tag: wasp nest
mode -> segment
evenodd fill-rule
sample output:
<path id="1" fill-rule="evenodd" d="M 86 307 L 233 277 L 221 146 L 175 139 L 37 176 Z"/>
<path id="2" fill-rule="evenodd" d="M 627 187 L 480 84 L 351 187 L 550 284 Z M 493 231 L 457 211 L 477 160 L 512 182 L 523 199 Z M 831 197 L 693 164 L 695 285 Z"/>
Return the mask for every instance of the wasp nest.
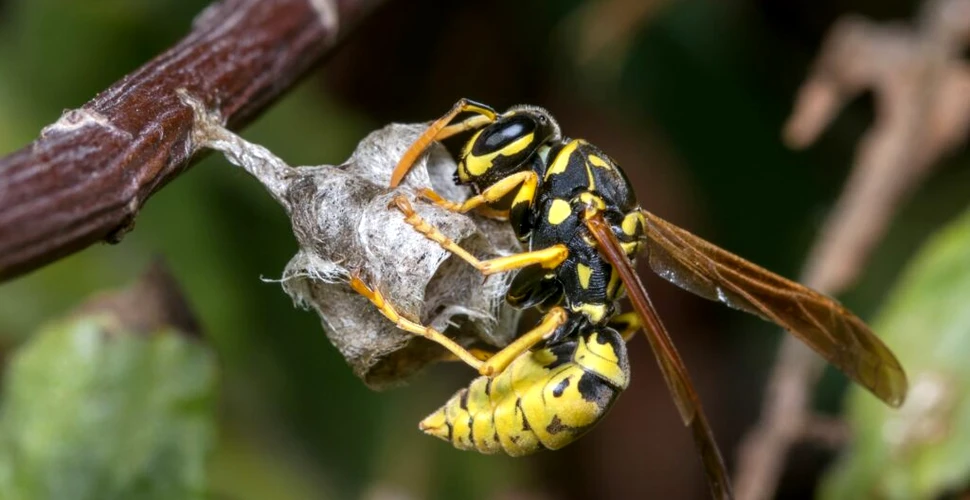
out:
<path id="1" fill-rule="evenodd" d="M 299 248 L 282 273 L 282 287 L 298 305 L 316 310 L 330 339 L 358 375 L 373 389 L 388 386 L 445 357 L 446 351 L 433 343 L 398 329 L 367 300 L 347 285 L 350 275 L 357 272 L 368 285 L 380 291 L 404 315 L 444 332 L 463 345 L 482 342 L 496 346 L 506 345 L 515 334 L 519 314 L 503 300 L 508 282 L 503 274 L 484 278 L 478 271 L 405 224 L 403 214 L 387 205 L 396 194 L 405 194 L 421 217 L 477 256 L 487 258 L 519 251 L 518 244 L 507 223 L 453 213 L 415 199 L 417 190 L 428 186 L 449 199 L 459 201 L 468 197 L 470 192 L 454 183 L 455 161 L 443 147 L 436 143 L 424 154 L 399 188 L 388 189 L 390 175 L 400 156 L 425 129 L 428 124 L 390 125 L 365 137 L 345 164 L 290 167 L 266 149 L 246 141 L 227 130 L 190 98 L 186 100 L 197 111 L 193 146 L 214 148 L 258 179 L 288 213 Z"/>

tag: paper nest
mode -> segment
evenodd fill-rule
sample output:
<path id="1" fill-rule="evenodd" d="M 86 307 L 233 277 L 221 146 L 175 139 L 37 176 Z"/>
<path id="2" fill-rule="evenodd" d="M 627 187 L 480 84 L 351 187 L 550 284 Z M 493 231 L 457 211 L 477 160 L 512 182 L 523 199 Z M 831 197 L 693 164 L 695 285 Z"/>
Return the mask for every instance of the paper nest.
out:
<path id="1" fill-rule="evenodd" d="M 398 329 L 375 306 L 347 286 L 350 274 L 357 271 L 368 285 L 381 291 L 400 313 L 446 333 L 461 344 L 483 343 L 502 347 L 515 337 L 519 313 L 504 301 L 509 275 L 497 275 L 484 279 L 477 270 L 412 229 L 398 210 L 387 206 L 395 194 L 405 194 L 421 217 L 481 259 L 517 252 L 520 247 L 507 223 L 453 213 L 416 199 L 416 189 L 429 186 L 448 199 L 459 201 L 469 196 L 467 190 L 454 184 L 455 160 L 437 143 L 418 161 L 400 188 L 388 189 L 390 175 L 399 158 L 428 124 L 401 125 L 393 124 L 368 135 L 344 164 L 293 168 L 262 147 L 245 141 L 220 126 L 194 106 L 197 116 L 193 144 L 222 151 L 231 162 L 246 169 L 263 184 L 288 213 L 300 249 L 287 265 L 281 279 L 283 289 L 299 306 L 316 309 L 329 339 L 357 374 L 371 388 L 383 388 L 400 382 L 429 364 L 447 357 L 447 352 L 438 345 Z"/>

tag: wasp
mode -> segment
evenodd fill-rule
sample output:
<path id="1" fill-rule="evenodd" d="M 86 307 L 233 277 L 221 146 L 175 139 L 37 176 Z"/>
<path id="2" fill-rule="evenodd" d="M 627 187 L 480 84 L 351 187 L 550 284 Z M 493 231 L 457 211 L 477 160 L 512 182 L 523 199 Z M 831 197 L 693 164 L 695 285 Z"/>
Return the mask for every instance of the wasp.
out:
<path id="1" fill-rule="evenodd" d="M 549 111 L 532 105 L 515 106 L 502 113 L 484 105 L 463 98 L 447 113 L 434 121 L 403 155 L 392 174 L 391 187 L 397 186 L 430 144 L 462 133 L 471 133 L 458 158 L 456 181 L 473 189 L 476 194 L 460 204 L 446 199 L 427 188 L 418 193 L 424 200 L 455 212 L 479 211 L 484 215 L 507 220 L 528 251 L 481 261 L 422 219 L 403 195 L 392 202 L 415 229 L 487 275 L 515 271 L 506 299 L 517 308 L 535 307 L 546 313 L 539 324 L 496 353 L 464 348 L 441 333 L 400 315 L 378 290 L 371 289 L 356 275 L 350 285 L 371 301 L 401 328 L 439 343 L 460 360 L 479 370 L 480 376 L 419 425 L 426 432 L 447 440 L 459 448 L 519 455 L 566 446 L 600 421 L 630 380 L 626 343 L 637 331 L 644 330 L 683 422 L 690 427 L 714 497 L 732 497 L 727 470 L 686 368 L 633 266 L 640 253 L 645 253 L 652 270 L 670 282 L 693 293 L 772 321 L 796 336 L 855 381 L 891 406 L 900 406 L 907 392 L 907 378 L 898 360 L 864 322 L 833 299 L 740 258 L 642 209 L 630 184 L 617 162 L 588 141 L 566 138 Z M 626 295 L 634 310 L 620 315 L 615 303 Z"/>

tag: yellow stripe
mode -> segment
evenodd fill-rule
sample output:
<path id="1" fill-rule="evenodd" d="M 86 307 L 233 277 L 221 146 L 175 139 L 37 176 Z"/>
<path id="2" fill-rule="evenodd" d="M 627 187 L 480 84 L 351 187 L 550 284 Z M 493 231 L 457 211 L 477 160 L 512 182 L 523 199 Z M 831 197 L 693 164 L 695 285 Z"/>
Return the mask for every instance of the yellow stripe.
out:
<path id="1" fill-rule="evenodd" d="M 564 147 L 556 156 L 552 164 L 546 172 L 544 178 L 549 179 L 552 175 L 564 173 L 567 168 L 571 156 L 579 144 L 580 140 L 573 140 Z"/>
<path id="2" fill-rule="evenodd" d="M 607 288 L 607 295 L 609 299 L 615 298 L 619 290 L 620 280 L 619 274 L 615 268 L 611 268 L 611 273 Z"/>
<path id="3" fill-rule="evenodd" d="M 465 157 L 465 167 L 468 173 L 473 176 L 479 176 L 483 174 L 493 166 L 494 159 L 500 155 L 508 157 L 521 152 L 534 142 L 534 133 L 530 133 L 517 139 L 508 145 L 490 153 L 481 156 L 469 155 Z"/>
<path id="4" fill-rule="evenodd" d="M 591 334 L 588 339 L 581 337 L 577 349 L 575 357 L 577 363 L 589 372 L 596 374 L 598 378 L 608 380 L 616 386 L 624 389 L 629 384 L 629 376 L 620 364 L 620 357 L 609 342 L 602 343 L 598 340 L 600 332 Z"/>
<path id="5" fill-rule="evenodd" d="M 612 165 L 597 155 L 591 154 L 587 158 L 589 163 L 596 167 L 608 169 L 612 169 Z"/>

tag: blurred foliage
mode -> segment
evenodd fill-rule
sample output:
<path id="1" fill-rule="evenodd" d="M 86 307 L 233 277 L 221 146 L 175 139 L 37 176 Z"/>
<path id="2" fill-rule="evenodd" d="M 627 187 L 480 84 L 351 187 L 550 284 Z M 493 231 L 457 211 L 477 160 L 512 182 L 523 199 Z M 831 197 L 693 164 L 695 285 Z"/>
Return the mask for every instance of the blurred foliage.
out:
<path id="1" fill-rule="evenodd" d="M 970 365 L 970 274 L 970 211 L 936 234 L 924 247 L 906 271 L 874 324 L 898 355 L 910 378 L 911 389 L 907 402 L 898 410 L 891 410 L 854 386 L 848 394 L 847 412 L 855 438 L 850 450 L 833 467 L 823 487 L 822 498 L 837 499 L 871 498 L 900 499 L 929 499 L 970 487 Z"/>
<path id="2" fill-rule="evenodd" d="M 61 499 L 94 500 L 110 498 L 168 499 L 175 498 L 206 498 L 206 464 L 214 445 L 214 407 L 216 367 L 213 353 L 204 345 L 171 328 L 142 334 L 122 326 L 114 315 L 98 312 L 72 318 L 44 327 L 16 352 L 6 372 L 0 416 L 0 499 Z"/>
<path id="3" fill-rule="evenodd" d="M 500 107 L 526 101 L 550 107 L 570 133 L 602 145 L 625 166 L 646 206 L 726 248 L 791 277 L 847 172 L 856 139 L 872 117 L 865 97 L 851 105 L 814 149 L 801 154 L 786 150 L 779 141 L 781 124 L 825 30 L 837 16 L 852 10 L 883 18 L 908 17 L 915 0 L 671 1 L 641 22 L 607 76 L 595 65 L 576 67 L 567 20 L 588 0 L 477 3 L 425 0 L 390 2 L 321 71 L 304 82 L 243 133 L 295 165 L 342 162 L 365 133 L 389 121 L 432 120 L 463 95 Z M 407 387 L 383 393 L 370 393 L 328 343 L 314 315 L 296 310 L 276 284 L 259 280 L 276 278 L 296 248 L 287 220 L 272 200 L 245 174 L 214 155 L 196 165 L 149 201 L 132 231 L 119 246 L 98 245 L 0 287 L 0 351 L 8 353 L 46 322 L 94 291 L 129 281 L 155 253 L 164 255 L 186 292 L 220 361 L 219 431 L 210 465 L 209 493 L 233 499 L 384 498 L 705 498 L 699 464 L 643 343 L 632 345 L 634 383 L 601 426 L 576 445 L 556 453 L 516 460 L 458 452 L 417 432 L 416 423 L 472 377 L 459 366 L 436 368 Z M 66 108 L 75 107 L 178 40 L 208 1 L 139 0 L 0 0 L 0 155 L 22 147 Z M 725 455 L 730 461 L 739 436 L 754 420 L 776 340 L 769 325 L 660 285 L 650 288 L 698 384 Z M 970 165 L 965 155 L 955 158 L 905 208 L 858 289 L 844 301 L 865 318 L 893 282 L 900 267 L 922 238 L 967 203 Z M 817 479 L 813 468 L 794 467 L 779 496 L 805 499 Z M 819 397 L 834 406 L 844 381 L 833 379 Z"/>

